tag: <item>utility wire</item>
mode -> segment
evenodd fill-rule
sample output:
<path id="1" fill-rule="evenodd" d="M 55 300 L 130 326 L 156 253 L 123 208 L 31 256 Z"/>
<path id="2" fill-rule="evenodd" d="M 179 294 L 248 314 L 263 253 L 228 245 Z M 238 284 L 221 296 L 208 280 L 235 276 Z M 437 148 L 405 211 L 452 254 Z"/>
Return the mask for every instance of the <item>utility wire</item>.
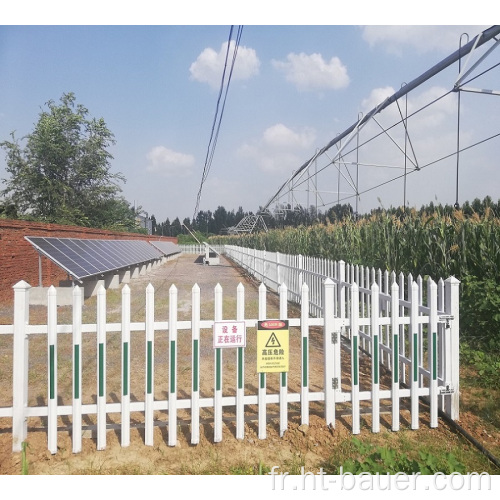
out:
<path id="1" fill-rule="evenodd" d="M 231 80 L 243 29 L 243 25 L 238 27 L 233 52 L 233 53 L 226 84 L 226 74 L 228 67 L 229 56 L 232 46 L 233 26 L 231 26 L 228 40 L 222 77 L 217 100 L 216 109 L 212 125 L 211 133 L 208 145 L 202 177 L 197 197 L 196 205 L 193 216 L 193 220 L 196 218 L 199 208 L 203 186 L 209 174 L 214 155 L 226 103 L 229 87 Z M 224 96 L 219 114 L 219 109 L 221 105 L 221 99 L 224 94 Z"/>

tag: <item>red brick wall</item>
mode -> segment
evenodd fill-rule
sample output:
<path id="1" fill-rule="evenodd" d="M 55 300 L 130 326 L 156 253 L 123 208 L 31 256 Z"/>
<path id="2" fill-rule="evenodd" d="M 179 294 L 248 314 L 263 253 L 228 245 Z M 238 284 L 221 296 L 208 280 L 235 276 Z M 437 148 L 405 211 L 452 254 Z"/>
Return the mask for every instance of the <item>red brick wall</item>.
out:
<path id="1" fill-rule="evenodd" d="M 87 239 L 137 239 L 150 241 L 159 240 L 177 242 L 177 238 L 153 236 L 134 233 L 118 232 L 89 228 L 16 220 L 0 219 L 0 301 L 10 303 L 13 298 L 12 286 L 22 279 L 33 286 L 39 286 L 39 260 L 38 253 L 34 248 L 24 237 L 29 236 L 74 238 Z M 60 280 L 68 279 L 66 273 L 56 265 L 46 258 L 42 257 L 42 270 L 43 286 L 58 285 Z"/>

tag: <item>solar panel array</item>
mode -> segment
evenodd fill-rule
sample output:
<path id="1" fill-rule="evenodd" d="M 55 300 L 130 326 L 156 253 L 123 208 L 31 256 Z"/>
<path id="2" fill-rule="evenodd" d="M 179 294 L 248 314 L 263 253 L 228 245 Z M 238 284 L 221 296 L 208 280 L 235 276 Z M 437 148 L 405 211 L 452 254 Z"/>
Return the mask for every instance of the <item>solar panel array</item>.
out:
<path id="1" fill-rule="evenodd" d="M 78 280 L 159 259 L 163 257 L 162 253 L 146 241 L 140 240 L 103 240 L 45 237 L 29 237 L 25 237 L 38 251 Z"/>
<path id="2" fill-rule="evenodd" d="M 181 251 L 178 245 L 172 242 L 166 241 L 150 241 L 150 243 L 163 253 L 166 256 L 168 256 L 176 254 L 181 252 Z"/>

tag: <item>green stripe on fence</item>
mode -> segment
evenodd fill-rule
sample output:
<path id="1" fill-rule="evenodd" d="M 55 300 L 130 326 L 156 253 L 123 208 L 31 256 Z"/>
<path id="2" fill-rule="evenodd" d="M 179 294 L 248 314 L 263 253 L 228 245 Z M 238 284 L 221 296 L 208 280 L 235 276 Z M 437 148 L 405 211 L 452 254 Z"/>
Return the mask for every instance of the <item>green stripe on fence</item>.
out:
<path id="1" fill-rule="evenodd" d="M 98 353 L 99 358 L 98 362 L 99 366 L 99 397 L 103 397 L 104 395 L 104 345 L 103 343 L 99 343 L 99 355 Z"/>
<path id="2" fill-rule="evenodd" d="M 353 369 L 354 373 L 353 380 L 354 385 L 357 386 L 359 383 L 359 376 L 358 355 L 359 357 L 358 348 L 358 336 L 353 336 Z"/>
<path id="3" fill-rule="evenodd" d="M 74 399 L 80 399 L 80 347 L 77 343 L 74 346 Z"/>
<path id="4" fill-rule="evenodd" d="M 123 396 L 127 396 L 129 393 L 129 383 L 128 379 L 129 375 L 129 369 L 128 365 L 129 355 L 128 356 L 129 349 L 129 344 L 130 343 L 126 342 L 123 345 L 123 379 L 122 383 L 123 387 L 122 390 Z"/>
<path id="5" fill-rule="evenodd" d="M 287 383 L 287 372 L 282 372 L 281 375 L 281 387 L 286 387 Z"/>
<path id="6" fill-rule="evenodd" d="M 433 346 L 432 367 L 433 372 L 432 373 L 432 378 L 433 380 L 437 380 L 437 333 L 433 331 L 432 340 Z"/>
<path id="7" fill-rule="evenodd" d="M 308 387 L 308 339 L 307 337 L 303 337 L 302 347 L 303 357 L 302 361 L 303 363 L 303 375 L 302 386 L 304 387 Z"/>
<path id="8" fill-rule="evenodd" d="M 170 393 L 172 394 L 176 392 L 176 341 L 171 339 L 170 344 Z"/>
<path id="9" fill-rule="evenodd" d="M 265 373 L 260 373 L 260 388 L 263 389 L 265 388 Z"/>
<path id="10" fill-rule="evenodd" d="M 50 399 L 54 399 L 55 397 L 55 347 L 54 345 L 50 345 L 49 350 L 49 366 L 50 374 L 49 395 Z"/>
<path id="11" fill-rule="evenodd" d="M 418 334 L 414 332 L 413 339 L 413 357 L 412 355 L 413 361 L 413 381 L 417 382 L 418 380 Z"/>
<path id="12" fill-rule="evenodd" d="M 221 349 L 217 347 L 216 352 L 216 390 L 221 390 Z"/>
<path id="13" fill-rule="evenodd" d="M 193 391 L 196 392 L 199 390 L 199 340 L 194 338 L 193 343 L 193 356 L 194 360 L 193 367 Z"/>
<path id="14" fill-rule="evenodd" d="M 238 389 L 242 389 L 243 387 L 243 348 L 239 347 L 237 352 L 238 358 Z"/>
<path id="15" fill-rule="evenodd" d="M 151 340 L 147 341 L 147 394 L 151 394 L 152 392 L 152 386 L 153 364 L 153 343 Z"/>
<path id="16" fill-rule="evenodd" d="M 393 382 L 395 383 L 399 383 L 399 340 L 398 336 L 394 336 L 393 339 Z"/>
<path id="17" fill-rule="evenodd" d="M 375 384 L 379 384 L 379 336 L 375 335 L 373 339 L 374 341 L 373 353 L 374 359 L 373 357 L 374 369 L 374 382 Z"/>

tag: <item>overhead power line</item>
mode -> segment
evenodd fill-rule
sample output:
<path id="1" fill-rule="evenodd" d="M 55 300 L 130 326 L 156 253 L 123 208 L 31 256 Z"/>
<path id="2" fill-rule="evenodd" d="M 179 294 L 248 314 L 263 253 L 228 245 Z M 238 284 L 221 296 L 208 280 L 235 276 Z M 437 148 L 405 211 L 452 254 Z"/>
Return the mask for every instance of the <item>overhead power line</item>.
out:
<path id="1" fill-rule="evenodd" d="M 226 103 L 229 87 L 231 80 L 243 30 L 243 26 L 238 26 L 234 43 L 232 43 L 234 26 L 231 26 L 227 46 L 223 71 L 217 100 L 215 113 L 212 125 L 210 138 L 208 144 L 204 167 L 197 197 L 195 209 L 193 215 L 194 220 L 198 212 L 203 187 L 210 171 L 217 143 L 221 125 Z M 228 72 L 228 67 L 231 49 L 232 49 L 232 57 Z"/>

